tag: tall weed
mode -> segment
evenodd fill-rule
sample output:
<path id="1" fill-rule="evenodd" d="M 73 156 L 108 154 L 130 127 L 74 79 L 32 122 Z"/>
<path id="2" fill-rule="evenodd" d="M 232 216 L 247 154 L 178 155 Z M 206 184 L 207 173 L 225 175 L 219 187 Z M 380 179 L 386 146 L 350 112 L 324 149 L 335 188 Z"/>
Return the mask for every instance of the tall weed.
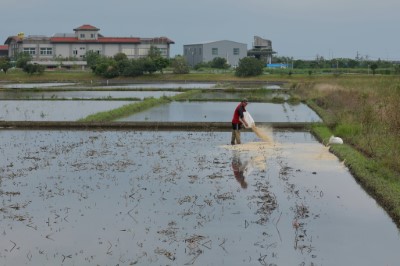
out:
<path id="1" fill-rule="evenodd" d="M 320 80 L 314 79 L 309 83 L 305 83 L 301 86 L 296 86 L 296 93 L 303 98 L 313 99 L 316 104 L 324 110 L 323 115 L 324 121 L 327 117 L 333 126 L 332 130 L 338 136 L 344 138 L 346 142 L 351 144 L 366 155 L 395 171 L 400 172 L 400 85 L 400 77 L 387 76 L 341 77 L 335 78 L 324 78 Z"/>

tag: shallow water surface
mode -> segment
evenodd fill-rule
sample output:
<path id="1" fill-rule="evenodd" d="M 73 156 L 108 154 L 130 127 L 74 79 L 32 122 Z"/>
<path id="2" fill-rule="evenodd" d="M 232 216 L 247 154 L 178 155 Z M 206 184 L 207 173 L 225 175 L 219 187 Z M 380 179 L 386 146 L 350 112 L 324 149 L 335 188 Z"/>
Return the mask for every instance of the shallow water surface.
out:
<path id="1" fill-rule="evenodd" d="M 233 113 L 238 103 L 232 102 L 172 102 L 169 104 L 155 107 L 119 120 L 120 121 L 166 121 L 177 122 L 181 121 L 190 122 L 222 122 L 231 121 Z M 265 103 L 250 103 L 246 108 L 256 122 L 317 122 L 321 121 L 317 114 L 307 106 L 303 104 L 294 105 L 290 105 L 286 103 L 281 104 Z"/>
<path id="2" fill-rule="evenodd" d="M 95 88 L 110 88 L 108 89 L 116 88 L 137 89 L 151 88 L 168 89 L 179 89 L 177 88 L 186 89 L 207 89 L 212 88 L 217 84 L 213 83 L 144 83 L 140 84 L 134 83 L 136 84 L 124 84 L 118 85 L 96 86 L 92 87 Z"/>
<path id="3" fill-rule="evenodd" d="M 2 152 L 0 163 L 0 208 L 2 235 L 0 239 L 0 265 L 372 265 L 397 265 L 400 260 L 400 233 L 389 217 L 358 185 L 345 167 L 307 132 L 270 132 L 270 142 L 262 142 L 251 132 L 242 133 L 243 145 L 226 145 L 230 140 L 230 132 L 146 132 L 124 131 L 14 131 L 2 130 L 0 134 L 0 148 Z"/>
<path id="4" fill-rule="evenodd" d="M 273 91 L 269 90 L 271 91 L 266 91 L 262 94 L 258 92 L 255 93 L 251 92 L 243 92 L 245 91 L 237 92 L 227 92 L 223 91 L 203 92 L 195 95 L 191 98 L 194 99 L 221 99 L 225 100 L 230 99 L 238 99 L 247 98 L 258 97 L 256 98 L 261 99 L 264 101 L 270 101 L 274 98 L 280 98 L 286 100 L 287 100 L 291 97 L 287 94 L 279 91 Z"/>
<path id="5" fill-rule="evenodd" d="M 45 88 L 52 87 L 71 86 L 76 84 L 74 83 L 15 83 L 13 84 L 0 84 L 0 87 L 7 88 L 21 89 L 32 88 Z"/>
<path id="6" fill-rule="evenodd" d="M 14 90 L 12 91 L 0 91 L 0 99 L 71 99 L 75 98 L 80 99 L 85 99 L 104 98 L 108 99 L 123 98 L 137 98 L 142 99 L 150 97 L 158 98 L 164 96 L 173 96 L 181 93 L 182 92 L 166 91 L 65 91 L 41 92 L 33 91 L 35 92 Z"/>
<path id="7" fill-rule="evenodd" d="M 65 101 L 49 100 L 45 101 L 35 100 L 9 100 L 1 101 L 0 99 L 0 120 L 11 121 L 75 121 L 94 113 L 111 110 L 133 102 L 134 101 Z"/>

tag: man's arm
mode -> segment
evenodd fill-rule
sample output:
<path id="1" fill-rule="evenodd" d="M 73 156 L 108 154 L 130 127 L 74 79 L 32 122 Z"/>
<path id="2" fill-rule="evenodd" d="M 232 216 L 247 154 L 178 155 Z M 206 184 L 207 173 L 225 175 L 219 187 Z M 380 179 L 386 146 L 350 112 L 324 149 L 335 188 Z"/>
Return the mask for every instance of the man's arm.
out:
<path id="1" fill-rule="evenodd" d="M 244 118 L 243 113 L 242 116 L 239 116 L 239 120 L 247 127 L 248 127 L 248 123 L 247 122 Z"/>

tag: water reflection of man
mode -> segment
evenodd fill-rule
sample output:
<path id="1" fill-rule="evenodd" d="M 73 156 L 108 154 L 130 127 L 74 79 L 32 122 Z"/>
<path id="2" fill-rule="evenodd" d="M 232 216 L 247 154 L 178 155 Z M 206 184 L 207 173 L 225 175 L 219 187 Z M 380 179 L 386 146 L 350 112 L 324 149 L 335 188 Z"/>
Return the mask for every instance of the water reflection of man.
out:
<path id="1" fill-rule="evenodd" d="M 234 151 L 232 161 L 232 165 L 233 173 L 236 179 L 244 190 L 245 189 L 247 188 L 247 182 L 245 181 L 245 177 L 244 173 L 246 166 L 246 164 L 242 164 L 240 157 L 240 153 L 236 151 Z"/>

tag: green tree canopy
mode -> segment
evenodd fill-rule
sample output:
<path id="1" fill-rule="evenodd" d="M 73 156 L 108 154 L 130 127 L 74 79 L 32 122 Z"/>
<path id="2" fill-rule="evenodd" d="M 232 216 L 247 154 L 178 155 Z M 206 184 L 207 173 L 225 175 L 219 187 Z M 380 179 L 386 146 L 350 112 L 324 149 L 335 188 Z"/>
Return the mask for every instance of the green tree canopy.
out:
<path id="1" fill-rule="evenodd" d="M 241 59 L 240 58 L 238 67 L 236 68 L 235 75 L 241 77 L 257 76 L 262 74 L 264 66 L 264 63 L 260 60 L 253 57 L 245 57 Z"/>
<path id="2" fill-rule="evenodd" d="M 30 54 L 26 52 L 21 52 L 23 53 L 18 53 L 15 57 L 16 62 L 16 66 L 17 68 L 21 68 L 23 69 L 28 63 L 32 58 Z"/>
<path id="3" fill-rule="evenodd" d="M 124 53 L 118 53 L 116 54 L 115 54 L 113 58 L 118 62 L 119 61 L 127 60 L 128 58 L 126 54 Z"/>
<path id="4" fill-rule="evenodd" d="M 215 57 L 211 62 L 210 66 L 213 68 L 222 69 L 228 69 L 229 67 L 229 66 L 226 59 L 221 57 Z"/>
<path id="5" fill-rule="evenodd" d="M 377 67 L 378 69 L 378 64 L 374 63 L 370 65 L 370 67 L 373 73 L 374 76 L 376 72 Z"/>
<path id="6" fill-rule="evenodd" d="M 8 73 L 7 72 L 12 66 L 9 58 L 7 57 L 2 57 L 4 58 L 0 58 L 0 69 L 3 70 L 4 73 Z"/>
<path id="7" fill-rule="evenodd" d="M 160 49 L 155 46 L 151 45 L 148 53 L 148 57 L 154 60 L 155 59 L 162 57 Z"/>
<path id="8" fill-rule="evenodd" d="M 174 75 L 175 74 L 187 74 L 190 72 L 189 67 L 186 61 L 183 57 L 178 55 L 172 61 L 172 66 Z"/>
<path id="9" fill-rule="evenodd" d="M 87 53 L 86 51 L 85 58 L 88 66 L 94 73 L 96 65 L 101 58 L 102 57 L 99 53 L 92 51 L 88 51 Z"/>

